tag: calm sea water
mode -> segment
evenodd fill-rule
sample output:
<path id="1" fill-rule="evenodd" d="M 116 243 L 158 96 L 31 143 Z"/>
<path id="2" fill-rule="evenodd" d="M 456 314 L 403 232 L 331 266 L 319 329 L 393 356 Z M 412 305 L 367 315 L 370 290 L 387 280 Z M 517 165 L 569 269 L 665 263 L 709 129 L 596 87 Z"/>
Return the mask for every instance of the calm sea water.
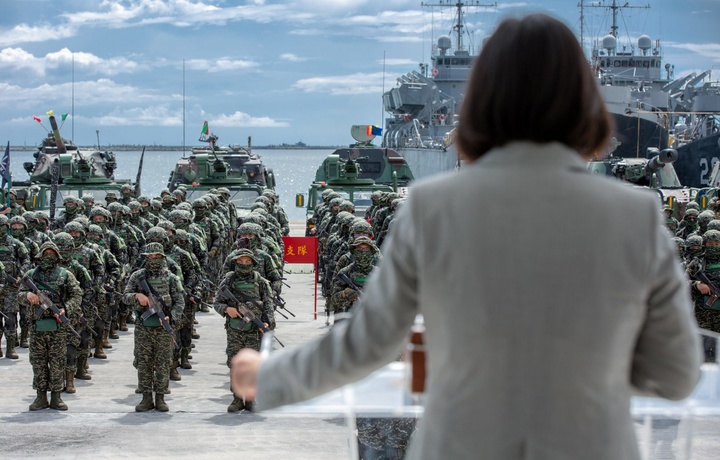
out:
<path id="1" fill-rule="evenodd" d="M 326 156 L 330 154 L 333 150 L 255 150 L 267 167 L 272 168 L 276 178 L 277 185 L 276 190 L 281 196 L 281 203 L 291 219 L 304 219 L 305 215 L 303 208 L 295 208 L 295 197 L 296 193 L 306 193 L 315 176 L 316 171 Z M 167 186 L 168 180 L 177 160 L 182 157 L 182 152 L 150 151 L 146 150 L 141 182 L 143 194 L 150 196 L 159 195 L 160 191 Z M 114 176 L 119 179 L 130 179 L 134 181 L 137 174 L 141 151 L 121 151 L 116 153 L 118 167 Z M 29 177 L 23 168 L 23 162 L 33 162 L 32 152 L 11 152 L 11 170 L 14 179 L 25 180 Z"/>

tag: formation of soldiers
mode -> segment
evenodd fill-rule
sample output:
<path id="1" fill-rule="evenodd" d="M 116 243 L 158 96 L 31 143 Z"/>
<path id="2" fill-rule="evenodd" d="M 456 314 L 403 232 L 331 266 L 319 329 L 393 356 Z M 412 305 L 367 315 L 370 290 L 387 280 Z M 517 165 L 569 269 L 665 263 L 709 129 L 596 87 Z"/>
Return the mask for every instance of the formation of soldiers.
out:
<path id="1" fill-rule="evenodd" d="M 366 210 L 364 217 L 356 216 L 353 204 L 331 189 L 327 189 L 322 192 L 323 203 L 316 208 L 313 220 L 316 224 L 322 292 L 326 300 L 326 322 L 330 323 L 330 315 L 334 314 L 334 323 L 342 321 L 346 315 L 351 314 L 353 306 L 361 296 L 363 287 L 373 269 L 382 260 L 381 249 L 397 211 L 403 203 L 398 194 L 376 191 L 371 194 L 372 205 Z M 415 430 L 415 420 L 410 418 L 357 418 L 358 446 L 361 460 L 399 460 L 403 458 L 410 439 Z"/>
<path id="2" fill-rule="evenodd" d="M 181 380 L 179 369 L 191 369 L 193 341 L 200 338 L 195 329 L 197 311 L 209 312 L 211 307 L 226 318 L 228 362 L 241 346 L 258 349 L 262 331 L 275 328 L 274 314 L 283 288 L 283 237 L 289 233 L 289 221 L 274 192 L 268 189 L 254 202 L 249 215 L 240 218 L 227 188 L 220 187 L 188 202 L 185 187 L 162 191 L 159 197 L 135 196 L 132 186 L 123 186 L 120 196 L 109 191 L 101 204 L 91 195 L 63 198 L 64 212 L 53 222 L 45 211 L 26 212 L 16 190 L 9 194 L 9 206 L 0 213 L 0 339 L 6 337 L 5 358 L 18 359 L 16 347 L 29 348 L 29 357 L 33 370 L 33 387 L 38 393 L 29 410 L 53 409 L 67 410 L 60 393 L 76 393 L 74 379 L 90 380 L 90 359 L 108 359 L 104 350 L 118 345 L 118 331 L 128 331 L 128 324 L 134 324 L 134 365 L 138 373 L 137 393 L 143 396 L 135 411 L 169 410 L 163 396 L 169 392 L 169 380 Z M 227 411 L 252 410 L 252 404 L 234 398 Z"/>
<path id="3" fill-rule="evenodd" d="M 675 235 L 673 239 L 690 280 L 690 286 L 696 320 L 701 328 L 720 333 L 720 265 L 720 202 L 716 199 L 712 199 L 707 210 L 702 210 L 696 202 L 690 202 L 687 206 L 682 220 L 678 221 L 673 216 L 670 208 L 664 207 L 667 228 Z M 703 344 L 706 362 L 715 362 L 717 355 L 717 341 L 708 337 L 703 337 Z"/>

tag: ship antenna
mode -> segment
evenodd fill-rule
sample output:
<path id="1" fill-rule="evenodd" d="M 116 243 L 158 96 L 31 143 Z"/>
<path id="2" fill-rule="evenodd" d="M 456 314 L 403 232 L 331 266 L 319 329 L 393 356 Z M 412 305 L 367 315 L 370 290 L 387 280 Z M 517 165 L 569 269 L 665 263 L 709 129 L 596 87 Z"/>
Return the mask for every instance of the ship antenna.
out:
<path id="1" fill-rule="evenodd" d="M 99 130 L 96 130 L 97 142 L 98 150 L 101 150 L 100 145 Z"/>
<path id="2" fill-rule="evenodd" d="M 464 21 L 464 13 L 463 8 L 468 7 L 497 7 L 497 2 L 490 4 L 481 4 L 479 0 L 465 1 L 457 1 L 451 4 L 451 0 L 439 0 L 438 3 L 428 3 L 422 2 L 420 6 L 433 7 L 456 7 L 456 21 L 453 27 L 457 37 L 457 50 L 461 52 L 464 48 L 462 41 L 463 29 L 465 28 Z"/>
<path id="3" fill-rule="evenodd" d="M 182 79 L 183 85 L 182 83 L 183 105 L 183 113 L 182 118 L 183 122 L 182 145 L 182 153 L 183 151 L 182 157 L 185 158 L 186 148 L 186 140 L 185 136 L 186 126 L 186 120 L 185 97 L 185 59 L 183 59 L 182 75 Z"/>
<path id="4" fill-rule="evenodd" d="M 384 96 L 385 92 L 385 87 L 386 65 L 386 52 L 384 49 L 383 56 L 383 68 L 382 89 L 382 93 Z M 385 114 L 384 103 L 383 98 L 381 98 L 381 118 L 379 126 L 384 126 L 384 118 Z"/>

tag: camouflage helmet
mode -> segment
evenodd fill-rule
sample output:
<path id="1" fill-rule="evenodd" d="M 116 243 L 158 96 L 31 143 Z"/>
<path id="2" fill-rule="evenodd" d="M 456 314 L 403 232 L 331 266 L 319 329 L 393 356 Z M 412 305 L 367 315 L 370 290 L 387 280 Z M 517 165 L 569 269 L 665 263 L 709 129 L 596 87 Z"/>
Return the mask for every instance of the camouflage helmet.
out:
<path id="1" fill-rule="evenodd" d="M 354 249 L 361 245 L 361 244 L 365 244 L 369 245 L 374 252 L 378 252 L 378 249 L 374 242 L 369 238 L 365 237 L 361 237 L 356 239 L 349 245 L 350 249 Z"/>
<path id="2" fill-rule="evenodd" d="M 121 203 L 117 202 L 112 202 L 107 206 L 107 210 L 112 214 L 119 213 L 123 213 L 123 206 Z"/>
<path id="3" fill-rule="evenodd" d="M 252 250 L 248 249 L 240 249 L 235 251 L 234 250 L 232 260 L 236 262 L 237 262 L 240 257 L 248 257 L 252 259 L 253 263 L 253 264 L 257 264 L 257 260 Z"/>
<path id="4" fill-rule="evenodd" d="M 351 234 L 362 233 L 366 233 L 370 235 L 370 236 L 374 236 L 373 226 L 365 220 L 361 218 L 355 218 L 351 225 L 350 230 Z"/>
<path id="5" fill-rule="evenodd" d="M 35 217 L 39 220 L 43 219 L 47 222 L 49 222 L 49 215 L 43 211 L 36 211 L 35 213 Z"/>
<path id="6" fill-rule="evenodd" d="M 341 197 L 339 196 L 330 200 L 329 205 L 331 207 L 340 206 L 340 204 L 345 200 Z"/>
<path id="7" fill-rule="evenodd" d="M 78 216 L 72 221 L 81 224 L 85 229 L 90 223 L 90 221 L 88 217 L 83 214 Z"/>
<path id="8" fill-rule="evenodd" d="M 700 207 L 698 203 L 694 201 L 690 201 L 686 206 L 686 212 L 690 209 L 694 209 L 700 211 Z"/>
<path id="9" fill-rule="evenodd" d="M 716 219 L 713 219 L 708 223 L 707 230 L 720 230 L 720 220 Z M 26 212 L 25 216 L 27 214 Z"/>
<path id="10" fill-rule="evenodd" d="M 171 196 L 171 193 L 169 189 L 165 188 L 160 192 L 160 197 L 164 198 L 166 196 Z"/>
<path id="11" fill-rule="evenodd" d="M 4 214 L 0 214 L 0 226 L 8 226 L 9 222 L 8 216 Z M 2 236 L 4 235 L 0 235 L 0 237 Z"/>
<path id="12" fill-rule="evenodd" d="M 123 184 L 121 187 L 121 192 L 134 192 L 134 188 L 132 185 L 128 184 Z"/>
<path id="13" fill-rule="evenodd" d="M 344 199 L 339 206 L 339 210 L 342 212 L 354 213 L 355 211 L 355 206 L 351 201 L 345 200 Z"/>
<path id="14" fill-rule="evenodd" d="M 262 228 L 266 224 L 266 220 L 263 216 L 258 213 L 253 212 L 242 218 L 243 223 L 253 223 L 261 226 Z"/>
<path id="15" fill-rule="evenodd" d="M 192 213 L 193 211 L 193 207 L 191 203 L 184 201 L 176 206 L 176 209 L 183 210 Z"/>
<path id="16" fill-rule="evenodd" d="M 92 234 L 99 235 L 104 238 L 104 233 L 103 228 L 95 224 L 90 224 L 88 228 L 88 234 Z"/>
<path id="17" fill-rule="evenodd" d="M 68 233 L 69 234 L 73 232 L 79 232 L 83 234 L 81 235 L 86 235 L 86 230 L 82 224 L 76 221 L 71 221 L 64 225 L 63 231 Z"/>
<path id="18" fill-rule="evenodd" d="M 60 232 L 52 236 L 52 240 L 61 252 L 65 252 L 74 249 L 75 245 L 73 237 L 68 233 L 64 232 Z"/>
<path id="19" fill-rule="evenodd" d="M 170 202 L 175 203 L 175 196 L 170 193 L 168 193 L 164 195 L 161 195 L 161 202 L 165 203 L 166 202 Z"/>
<path id="20" fill-rule="evenodd" d="M 45 241 L 40 247 L 38 252 L 35 257 L 36 259 L 40 259 L 46 250 L 53 250 L 59 257 L 60 255 L 60 251 L 55 243 L 51 241 Z"/>
<path id="21" fill-rule="evenodd" d="M 90 215 L 91 221 L 94 217 L 98 216 L 102 216 L 107 220 L 111 219 L 112 217 L 109 211 L 106 209 L 102 207 L 98 206 L 94 206 L 90 211 Z"/>
<path id="22" fill-rule="evenodd" d="M 24 217 L 18 215 L 13 217 L 9 219 L 8 223 L 12 228 L 12 225 L 19 224 L 23 225 L 26 230 L 28 226 L 27 222 Z"/>
<path id="23" fill-rule="evenodd" d="M 145 256 L 156 254 L 162 255 L 165 257 L 164 249 L 162 244 L 157 242 L 152 242 L 145 245 L 144 252 L 140 255 Z"/>
<path id="24" fill-rule="evenodd" d="M 193 209 L 198 208 L 206 208 L 207 204 L 206 200 L 201 197 L 197 198 L 192 201 L 192 205 Z"/>
<path id="25" fill-rule="evenodd" d="M 344 211 L 340 211 L 342 212 L 339 212 L 336 218 L 338 223 L 348 228 L 354 220 L 354 215 L 349 212 Z"/>
<path id="26" fill-rule="evenodd" d="M 106 202 L 108 198 L 115 199 L 117 200 L 118 197 L 116 192 L 112 191 L 108 191 L 105 196 Z"/>
<path id="27" fill-rule="evenodd" d="M 338 193 L 333 191 L 326 195 L 324 199 L 325 203 L 329 203 L 332 200 L 338 198 L 342 198 L 342 196 Z"/>
<path id="28" fill-rule="evenodd" d="M 70 195 L 63 197 L 63 205 L 67 205 L 66 204 L 71 202 L 76 205 L 80 203 L 77 203 L 82 201 L 80 200 L 79 200 L 74 196 Z"/>
<path id="29" fill-rule="evenodd" d="M 126 216 L 130 216 L 132 213 L 131 209 L 126 205 L 121 205 L 121 212 Z"/>
<path id="30" fill-rule="evenodd" d="M 176 227 L 175 227 L 174 223 L 168 220 L 162 220 L 158 222 L 157 227 L 159 227 L 163 229 L 167 234 L 167 230 L 171 230 L 174 232 L 176 231 Z"/>
<path id="31" fill-rule="evenodd" d="M 82 201 L 87 204 L 88 202 L 93 203 L 95 202 L 95 198 L 94 195 L 90 194 L 83 194 L 81 198 Z"/>
<path id="32" fill-rule="evenodd" d="M 159 226 L 149 228 L 145 235 L 145 237 L 147 242 L 165 242 L 169 237 L 167 233 L 163 228 Z"/>
<path id="33" fill-rule="evenodd" d="M 679 249 L 684 249 L 685 247 L 685 240 L 680 237 L 673 237 L 672 239 L 674 243 L 678 248 Z"/>
<path id="34" fill-rule="evenodd" d="M 133 200 L 134 201 L 130 201 L 127 206 L 130 210 L 132 212 L 138 210 L 136 211 L 140 212 L 142 206 L 139 201 Z"/>
<path id="35" fill-rule="evenodd" d="M 31 225 L 37 222 L 37 218 L 35 212 L 31 211 L 26 211 L 23 215 L 28 225 Z"/>
<path id="36" fill-rule="evenodd" d="M 140 196 L 136 198 L 136 201 L 142 204 L 142 203 L 146 203 L 150 204 L 151 201 L 149 197 L 145 195 L 140 195 Z"/>
<path id="37" fill-rule="evenodd" d="M 257 224 L 251 223 L 244 223 L 238 227 L 237 235 L 254 234 L 252 235 L 260 236 L 263 234 L 263 230 L 261 226 Z"/>
<path id="38" fill-rule="evenodd" d="M 401 206 L 404 201 L 402 198 L 395 198 L 390 204 L 390 208 L 394 211 L 395 211 Z"/>
<path id="39" fill-rule="evenodd" d="M 321 193 L 321 198 L 324 200 L 330 194 L 334 192 L 334 190 L 330 188 L 325 188 Z"/>
<path id="40" fill-rule="evenodd" d="M 697 219 L 699 223 L 705 225 L 715 218 L 715 215 L 713 211 L 707 210 L 703 210 L 705 211 L 700 212 Z"/>
<path id="41" fill-rule="evenodd" d="M 689 208 L 691 209 L 687 209 L 684 215 L 684 219 L 686 219 L 688 217 L 692 217 L 697 218 L 699 215 L 699 211 L 693 208 Z"/>
<path id="42" fill-rule="evenodd" d="M 384 194 L 380 191 L 378 190 L 371 192 L 371 201 L 375 204 L 377 204 L 381 199 L 383 195 Z"/>
<path id="43" fill-rule="evenodd" d="M 716 230 L 708 230 L 703 234 L 702 239 L 704 244 L 707 244 L 709 242 L 720 243 L 720 231 Z"/>
<path id="44" fill-rule="evenodd" d="M 187 231 L 181 229 L 177 229 L 176 228 L 174 237 L 176 241 L 184 242 L 188 242 L 190 241 L 190 237 Z"/>
<path id="45" fill-rule="evenodd" d="M 161 201 L 154 199 L 153 198 L 150 202 L 151 207 L 154 209 L 159 210 L 162 208 L 162 204 Z"/>
<path id="46" fill-rule="evenodd" d="M 168 217 L 171 222 L 178 222 L 176 221 L 188 222 L 192 219 L 191 218 L 188 214 L 188 212 L 180 209 L 175 209 L 168 214 Z"/>
<path id="47" fill-rule="evenodd" d="M 177 200 L 182 200 L 184 197 L 184 193 L 181 191 L 183 190 L 175 189 L 172 193 L 173 196 L 176 197 Z"/>
<path id="48" fill-rule="evenodd" d="M 686 247 L 701 246 L 703 245 L 703 238 L 700 236 L 696 234 L 691 234 L 686 240 Z"/>

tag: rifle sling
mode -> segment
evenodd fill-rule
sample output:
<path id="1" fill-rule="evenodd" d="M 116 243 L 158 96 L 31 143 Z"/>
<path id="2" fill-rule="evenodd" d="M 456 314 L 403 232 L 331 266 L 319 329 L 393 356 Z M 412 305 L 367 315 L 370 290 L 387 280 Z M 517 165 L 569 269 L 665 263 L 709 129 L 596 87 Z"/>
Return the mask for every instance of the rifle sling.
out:
<path id="1" fill-rule="evenodd" d="M 163 298 L 152 286 L 147 280 L 147 277 L 142 277 L 138 279 L 142 283 L 147 287 L 148 294 L 158 300 L 161 305 L 163 309 L 163 314 L 169 314 L 169 310 L 170 311 Z M 142 319 L 147 319 L 146 317 Z"/>

